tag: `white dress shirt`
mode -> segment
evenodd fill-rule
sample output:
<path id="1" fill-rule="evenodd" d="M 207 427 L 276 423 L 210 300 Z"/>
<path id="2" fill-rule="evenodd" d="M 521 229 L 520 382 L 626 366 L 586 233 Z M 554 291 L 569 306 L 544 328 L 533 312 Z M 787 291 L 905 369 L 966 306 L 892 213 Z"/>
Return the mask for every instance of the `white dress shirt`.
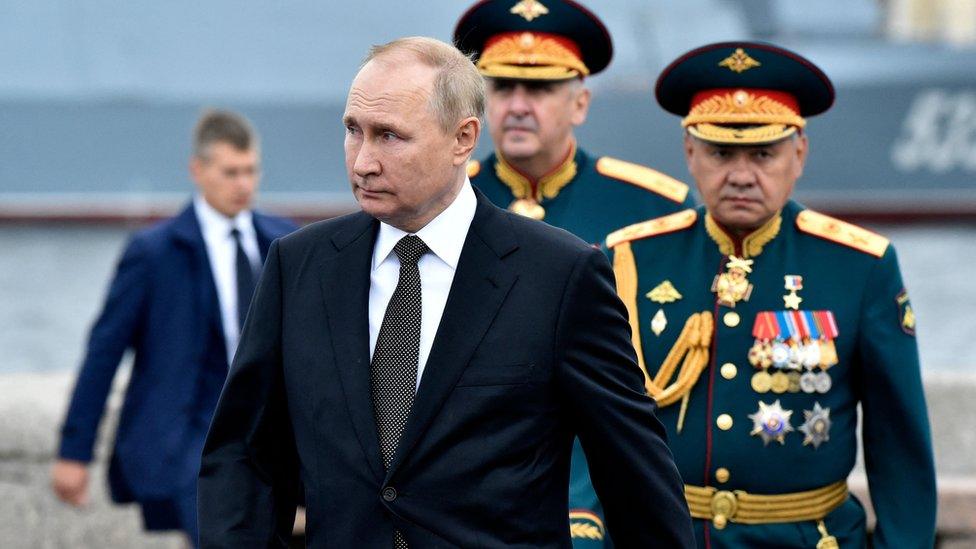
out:
<path id="1" fill-rule="evenodd" d="M 261 265 L 261 258 L 251 210 L 244 210 L 231 219 L 216 210 L 199 194 L 194 197 L 194 209 L 203 237 L 210 266 L 217 293 L 228 362 L 232 361 L 239 341 L 241 329 L 238 318 L 236 264 L 237 252 L 236 243 L 231 233 L 235 227 L 240 231 L 242 247 L 256 273 Z"/>
<path id="2" fill-rule="evenodd" d="M 448 207 L 424 227 L 414 234 L 423 240 L 430 250 L 418 262 L 421 284 L 421 327 L 417 381 L 419 386 L 448 297 L 464 242 L 475 213 L 477 201 L 469 180 L 466 179 L 457 197 Z M 393 249 L 399 240 L 410 233 L 381 222 L 373 252 L 369 296 L 369 340 L 371 361 L 388 303 L 392 297 L 399 279 L 400 262 Z"/>

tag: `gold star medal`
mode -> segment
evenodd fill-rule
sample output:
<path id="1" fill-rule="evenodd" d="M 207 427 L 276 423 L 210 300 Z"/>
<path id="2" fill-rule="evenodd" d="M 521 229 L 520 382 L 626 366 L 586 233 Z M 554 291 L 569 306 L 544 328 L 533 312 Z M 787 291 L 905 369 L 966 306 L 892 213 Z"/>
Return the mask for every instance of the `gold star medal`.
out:
<path id="1" fill-rule="evenodd" d="M 790 424 L 791 410 L 785 410 L 780 406 L 780 401 L 776 400 L 772 405 L 759 401 L 759 411 L 747 416 L 754 421 L 753 429 L 749 435 L 758 436 L 763 440 L 765 447 L 771 441 L 776 441 L 785 445 L 785 435 L 795 430 Z"/>
<path id="2" fill-rule="evenodd" d="M 737 301 L 748 301 L 753 288 L 752 284 L 747 279 L 747 275 L 752 272 L 753 260 L 741 258 L 731 255 L 726 266 L 726 271 L 716 276 L 713 282 L 711 291 L 715 291 L 719 304 L 734 308 Z"/>
<path id="3" fill-rule="evenodd" d="M 803 298 L 796 293 L 803 288 L 802 280 L 802 276 L 798 275 L 784 275 L 785 285 L 785 289 L 791 293 L 783 296 L 785 308 L 789 309 L 798 310 Z"/>

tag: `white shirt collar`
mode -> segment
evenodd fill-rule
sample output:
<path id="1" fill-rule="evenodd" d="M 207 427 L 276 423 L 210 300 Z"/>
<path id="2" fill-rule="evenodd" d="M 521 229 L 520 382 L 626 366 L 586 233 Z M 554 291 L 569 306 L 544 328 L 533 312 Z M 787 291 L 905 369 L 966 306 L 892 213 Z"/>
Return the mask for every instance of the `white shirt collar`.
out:
<path id="1" fill-rule="evenodd" d="M 453 269 L 456 269 L 466 236 L 476 210 L 477 200 L 469 179 L 466 178 L 457 197 L 448 207 L 415 234 L 422 239 L 434 255 Z M 379 232 L 374 248 L 372 269 L 376 269 L 385 261 L 401 238 L 409 233 L 385 223 L 381 222 Z"/>
<path id="2" fill-rule="evenodd" d="M 243 210 L 234 217 L 230 218 L 221 213 L 211 206 L 201 195 L 197 193 L 194 197 L 194 208 L 201 231 L 205 238 L 224 238 L 229 236 L 231 231 L 235 227 L 244 234 L 248 234 L 253 231 L 252 212 L 248 209 Z"/>

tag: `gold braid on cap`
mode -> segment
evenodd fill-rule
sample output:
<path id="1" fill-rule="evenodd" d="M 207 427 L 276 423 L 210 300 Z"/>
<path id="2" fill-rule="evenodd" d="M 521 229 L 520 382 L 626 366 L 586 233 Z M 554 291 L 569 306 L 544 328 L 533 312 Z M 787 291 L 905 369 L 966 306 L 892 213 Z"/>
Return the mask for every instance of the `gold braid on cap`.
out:
<path id="1" fill-rule="evenodd" d="M 682 127 L 701 124 L 783 125 L 788 125 L 803 128 L 806 121 L 788 106 L 765 95 L 750 93 L 744 90 L 739 91 L 716 95 L 695 105 L 682 121 Z"/>
<path id="2" fill-rule="evenodd" d="M 763 144 L 782 139 L 794 134 L 798 129 L 794 126 L 789 126 L 781 124 L 774 124 L 743 128 L 728 127 L 702 123 L 687 127 L 688 133 L 697 138 L 714 143 L 727 143 L 743 145 L 752 144 Z"/>
<path id="3" fill-rule="evenodd" d="M 571 50 L 556 40 L 546 37 L 541 37 L 526 31 L 516 36 L 507 36 L 498 40 L 486 48 L 482 53 L 477 64 L 478 69 L 486 76 L 498 78 L 563 79 L 589 75 L 589 70 L 580 58 Z"/>

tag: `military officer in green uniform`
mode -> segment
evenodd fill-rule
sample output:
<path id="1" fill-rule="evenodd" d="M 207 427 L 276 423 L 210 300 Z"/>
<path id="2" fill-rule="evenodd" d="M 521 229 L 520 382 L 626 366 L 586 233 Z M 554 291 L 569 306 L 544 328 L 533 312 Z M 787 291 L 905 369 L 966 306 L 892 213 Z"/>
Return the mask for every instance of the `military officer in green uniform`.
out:
<path id="1" fill-rule="evenodd" d="M 877 517 L 873 547 L 932 548 L 934 538 L 936 497 L 932 450 L 915 337 L 915 320 L 892 245 L 878 234 L 806 208 L 789 198 L 808 155 L 805 119 L 829 109 L 835 93 L 827 75 L 805 58 L 769 44 L 735 42 L 709 45 L 687 53 L 662 71 L 655 93 L 663 109 L 683 117 L 684 153 L 704 205 L 626 227 L 608 235 L 620 295 L 628 308 L 647 391 L 656 399 L 682 476 L 700 547 L 799 548 L 863 547 L 866 543 L 865 513 L 860 502 L 848 493 L 846 480 L 855 462 L 859 404 L 863 415 L 863 447 L 871 500 Z"/>
<path id="2" fill-rule="evenodd" d="M 460 49 L 476 54 L 478 67 L 487 80 L 488 96 L 487 118 L 495 152 L 482 161 L 469 164 L 470 179 L 493 203 L 568 230 L 590 243 L 600 243 L 609 231 L 629 223 L 689 207 L 688 186 L 651 168 L 605 156 L 587 154 L 576 142 L 573 129 L 585 122 L 591 98 L 584 79 L 605 69 L 613 55 L 611 37 L 602 22 L 585 7 L 568 0 L 485 0 L 474 5 L 459 20 L 453 36 Z"/>
<path id="3" fill-rule="evenodd" d="M 487 120 L 495 151 L 480 162 L 472 161 L 467 172 L 473 184 L 495 204 L 565 229 L 591 243 L 600 244 L 608 232 L 627 224 L 691 207 L 687 185 L 650 168 L 607 156 L 592 155 L 577 144 L 573 129 L 584 123 L 592 96 L 584 81 L 606 68 L 612 58 L 612 42 L 606 27 L 594 14 L 576 2 L 564 0 L 487 0 L 476 3 L 460 18 L 453 36 L 460 50 L 475 54 L 478 68 L 487 79 Z M 604 547 L 607 543 L 601 508 L 591 485 L 585 460 L 578 442 L 574 448 L 570 493 L 570 526 L 575 548 Z"/>

